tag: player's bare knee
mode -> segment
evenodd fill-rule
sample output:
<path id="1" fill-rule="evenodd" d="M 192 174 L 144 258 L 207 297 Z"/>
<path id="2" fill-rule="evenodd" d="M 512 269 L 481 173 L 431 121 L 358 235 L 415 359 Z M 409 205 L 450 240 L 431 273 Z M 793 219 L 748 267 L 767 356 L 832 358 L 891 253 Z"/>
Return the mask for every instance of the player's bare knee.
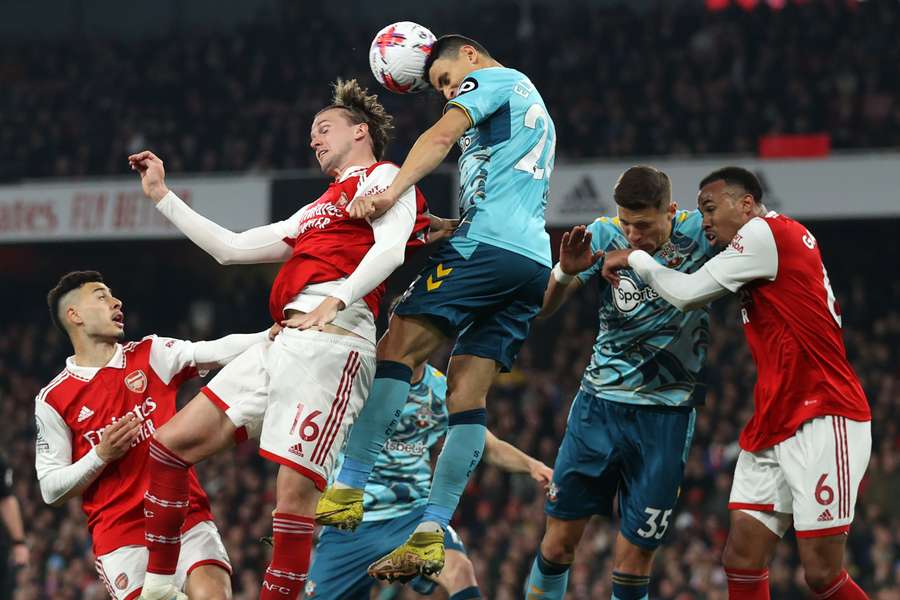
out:
<path id="1" fill-rule="evenodd" d="M 556 535 L 545 535 L 540 547 L 541 553 L 546 560 L 560 564 L 569 564 L 574 561 L 575 551 L 578 543 L 578 539 L 572 539 L 568 536 Z"/>
<path id="2" fill-rule="evenodd" d="M 816 592 L 824 590 L 837 579 L 841 572 L 843 566 L 839 565 L 832 566 L 821 563 L 808 566 L 804 565 L 804 574 L 805 580 L 810 589 Z"/>
<path id="3" fill-rule="evenodd" d="M 458 590 L 477 585 L 473 566 L 470 560 L 466 556 L 459 552 L 453 551 L 448 551 L 446 557 L 445 565 L 440 575 L 440 578 L 450 590 Z"/>
<path id="4" fill-rule="evenodd" d="M 232 594 L 230 589 L 226 589 L 218 585 L 211 585 L 207 586 L 196 586 L 191 590 L 190 597 L 191 600 L 232 600 Z"/>
<path id="5" fill-rule="evenodd" d="M 616 571 L 633 574 L 644 574 L 649 573 L 655 553 L 655 550 L 644 548 L 636 545 L 620 537 L 617 541 L 617 547 L 614 560 L 614 568 Z"/>

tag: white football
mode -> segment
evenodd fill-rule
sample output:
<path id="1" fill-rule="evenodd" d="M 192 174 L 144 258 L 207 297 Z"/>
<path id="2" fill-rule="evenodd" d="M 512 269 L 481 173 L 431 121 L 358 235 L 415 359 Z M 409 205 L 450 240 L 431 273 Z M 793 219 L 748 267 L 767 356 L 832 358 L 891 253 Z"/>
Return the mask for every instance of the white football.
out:
<path id="1" fill-rule="evenodd" d="M 376 79 L 386 88 L 393 92 L 402 94 L 419 92 L 427 88 L 429 84 L 423 76 L 424 64 L 436 39 L 430 30 L 416 23 L 408 21 L 401 21 L 387 26 L 377 33 L 371 44 L 369 56 L 371 70 Z"/>

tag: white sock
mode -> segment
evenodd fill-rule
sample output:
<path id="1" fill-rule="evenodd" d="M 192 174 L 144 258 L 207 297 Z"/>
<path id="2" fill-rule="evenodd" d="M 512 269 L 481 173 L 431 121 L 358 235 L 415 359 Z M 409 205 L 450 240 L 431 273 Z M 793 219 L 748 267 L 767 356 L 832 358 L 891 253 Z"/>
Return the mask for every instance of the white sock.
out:
<path id="1" fill-rule="evenodd" d="M 170 585 L 174 585 L 174 574 L 168 574 L 146 573 L 144 580 L 143 588 L 151 590 L 162 588 Z"/>
<path id="2" fill-rule="evenodd" d="M 443 528 L 437 522 L 431 521 L 424 521 L 419 524 L 415 529 L 414 533 L 425 532 L 432 533 L 436 532 L 441 533 L 443 532 Z"/>

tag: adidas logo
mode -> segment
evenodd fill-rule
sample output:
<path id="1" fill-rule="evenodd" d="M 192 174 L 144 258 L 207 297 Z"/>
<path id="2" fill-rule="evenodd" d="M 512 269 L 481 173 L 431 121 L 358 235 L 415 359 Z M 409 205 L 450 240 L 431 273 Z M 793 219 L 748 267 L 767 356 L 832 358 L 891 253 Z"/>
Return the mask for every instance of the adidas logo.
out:
<path id="1" fill-rule="evenodd" d="M 563 196 L 562 203 L 563 207 L 563 212 L 567 213 L 574 212 L 589 212 L 593 213 L 605 207 L 603 200 L 602 194 L 598 192 L 592 180 L 589 176 L 584 176 Z"/>
<path id="2" fill-rule="evenodd" d="M 827 509 L 822 513 L 820 514 L 817 520 L 817 521 L 821 522 L 826 521 L 830 521 L 834 520 L 833 516 L 832 515 L 828 509 Z"/>
<path id="3" fill-rule="evenodd" d="M 289 448 L 288 450 L 289 452 L 298 456 L 303 457 L 304 455 L 302 445 L 301 443 L 297 443 Z"/>
<path id="4" fill-rule="evenodd" d="M 77 423 L 81 423 L 85 421 L 94 415 L 94 411 L 93 411 L 86 406 L 83 406 L 80 411 L 77 418 Z"/>

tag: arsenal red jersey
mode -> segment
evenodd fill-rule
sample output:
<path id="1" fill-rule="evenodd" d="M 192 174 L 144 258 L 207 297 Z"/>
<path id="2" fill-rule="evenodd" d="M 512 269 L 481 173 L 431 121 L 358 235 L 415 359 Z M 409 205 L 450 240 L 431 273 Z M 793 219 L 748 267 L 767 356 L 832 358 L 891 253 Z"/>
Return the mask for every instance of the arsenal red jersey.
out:
<path id="1" fill-rule="evenodd" d="M 755 412 L 740 435 L 740 446 L 747 451 L 756 451 L 770 447 L 791 436 L 806 421 L 823 415 L 836 415 L 860 422 L 872 419 L 868 403 L 857 376 L 847 359 L 841 332 L 841 316 L 816 239 L 803 225 L 785 216 L 771 212 L 764 217 L 755 218 L 742 227 L 727 249 L 707 263 L 706 268 L 721 285 L 742 295 L 741 316 L 745 332 L 757 369 L 757 380 L 754 393 Z"/>
<path id="2" fill-rule="evenodd" d="M 131 412 L 141 421 L 140 433 L 124 456 L 107 464 L 97 478 L 82 494 L 82 504 L 93 539 L 94 553 L 101 556 L 125 545 L 144 545 L 144 514 L 143 499 L 149 483 L 149 440 L 155 430 L 176 413 L 176 389 L 185 380 L 197 374 L 190 342 L 152 336 L 119 346 L 109 363 L 101 368 L 78 367 L 70 357 L 65 369 L 37 395 L 35 408 L 37 431 L 36 466 L 39 479 L 55 469 L 73 464 L 99 444 L 106 428 Z M 182 531 L 186 531 L 200 522 L 213 519 L 208 500 L 192 468 L 189 473 L 190 509 Z"/>
<path id="3" fill-rule="evenodd" d="M 356 198 L 377 194 L 388 188 L 399 169 L 390 162 L 378 162 L 367 168 L 350 169 L 340 178 L 334 181 L 317 200 L 307 205 L 284 223 L 285 233 L 284 241 L 293 247 L 292 256 L 282 265 L 271 290 L 269 307 L 272 318 L 276 321 L 282 320 L 284 307 L 308 285 L 332 281 L 347 277 L 354 271 L 375 241 L 372 226 L 367 220 L 349 218 L 348 205 Z M 408 248 L 417 247 L 426 243 L 429 223 L 425 198 L 417 188 L 413 188 L 416 216 L 414 227 L 408 242 Z M 377 319 L 380 300 L 385 290 L 382 283 L 364 297 L 365 303 Z"/>

